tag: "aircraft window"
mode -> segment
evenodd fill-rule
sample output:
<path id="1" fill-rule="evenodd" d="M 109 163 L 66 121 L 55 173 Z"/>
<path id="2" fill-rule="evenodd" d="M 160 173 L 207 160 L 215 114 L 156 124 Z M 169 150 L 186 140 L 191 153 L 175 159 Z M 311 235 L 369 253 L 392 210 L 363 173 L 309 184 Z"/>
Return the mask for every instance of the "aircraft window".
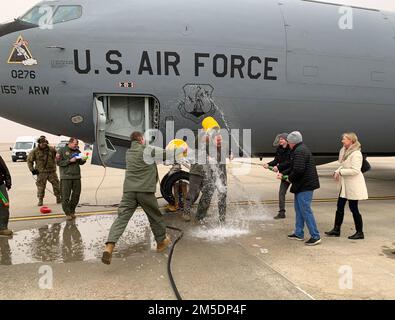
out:
<path id="1" fill-rule="evenodd" d="M 52 20 L 53 24 L 60 23 L 80 18 L 82 15 L 82 7 L 80 6 L 59 6 L 56 11 L 54 15 Z"/>
<path id="2" fill-rule="evenodd" d="M 39 25 L 41 21 L 41 19 L 45 19 L 44 23 L 49 20 L 45 17 L 51 17 L 53 12 L 54 6 L 44 6 L 46 7 L 40 6 L 35 6 L 24 15 L 18 19 L 20 20 L 29 23 L 37 25 Z"/>

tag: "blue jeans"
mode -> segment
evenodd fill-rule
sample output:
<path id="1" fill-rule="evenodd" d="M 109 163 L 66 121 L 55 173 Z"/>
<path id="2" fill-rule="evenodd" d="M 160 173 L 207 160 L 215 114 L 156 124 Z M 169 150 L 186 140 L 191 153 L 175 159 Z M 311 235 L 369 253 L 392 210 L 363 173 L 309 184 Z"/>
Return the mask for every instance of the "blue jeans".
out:
<path id="1" fill-rule="evenodd" d="M 310 234 L 313 239 L 320 239 L 320 235 L 318 230 L 311 206 L 313 195 L 313 191 L 305 191 L 307 192 L 302 192 L 295 194 L 295 210 L 296 214 L 295 233 L 296 236 L 302 238 L 304 237 L 304 225 L 306 224 Z"/>

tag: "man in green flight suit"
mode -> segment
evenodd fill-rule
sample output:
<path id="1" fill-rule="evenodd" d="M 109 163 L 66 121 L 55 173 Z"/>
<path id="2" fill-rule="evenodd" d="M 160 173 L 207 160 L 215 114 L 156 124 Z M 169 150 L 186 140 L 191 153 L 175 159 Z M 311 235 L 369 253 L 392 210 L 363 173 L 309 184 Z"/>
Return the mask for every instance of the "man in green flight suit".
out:
<path id="1" fill-rule="evenodd" d="M 123 233 L 139 204 L 146 214 L 157 243 L 157 252 L 162 252 L 172 243 L 166 233 L 166 226 L 155 195 L 157 182 L 159 181 L 157 166 L 153 159 L 158 156 L 169 158 L 169 156 L 163 149 L 147 146 L 143 133 L 139 132 L 133 132 L 131 136 L 131 147 L 126 154 L 126 167 L 125 178 L 123 188 L 123 196 L 118 211 L 118 216 L 111 227 L 105 249 L 103 253 L 102 260 L 104 264 L 111 264 L 112 255 L 115 245 Z M 176 155 L 186 150 L 181 148 L 176 150 Z"/>
<path id="2" fill-rule="evenodd" d="M 57 174 L 56 169 L 56 152 L 55 148 L 51 147 L 45 137 L 41 136 L 38 140 L 38 145 L 29 155 L 27 161 L 28 167 L 33 175 L 37 175 L 37 179 L 36 184 L 37 188 L 38 206 L 42 206 L 45 193 L 45 189 L 48 180 L 52 185 L 54 194 L 56 198 L 57 203 L 61 203 L 61 197 L 59 180 Z"/>
<path id="3" fill-rule="evenodd" d="M 74 138 L 70 138 L 68 145 L 58 151 L 56 158 L 57 164 L 60 169 L 60 180 L 62 199 L 62 207 L 68 221 L 76 218 L 75 214 L 75 210 L 79 202 L 81 191 L 81 175 L 80 166 L 86 164 L 87 157 L 83 157 L 78 147 L 79 143 L 78 139 Z"/>

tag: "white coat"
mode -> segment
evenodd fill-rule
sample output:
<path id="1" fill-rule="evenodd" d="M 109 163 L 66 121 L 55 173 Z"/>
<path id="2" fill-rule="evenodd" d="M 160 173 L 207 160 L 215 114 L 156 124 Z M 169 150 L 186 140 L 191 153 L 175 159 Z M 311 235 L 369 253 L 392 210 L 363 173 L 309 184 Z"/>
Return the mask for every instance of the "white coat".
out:
<path id="1" fill-rule="evenodd" d="M 353 152 L 348 157 L 336 171 L 336 172 L 340 174 L 340 178 L 339 185 L 341 189 L 340 193 L 340 197 L 345 198 L 349 200 L 364 200 L 368 199 L 368 193 L 366 185 L 365 179 L 361 171 L 363 161 L 363 157 L 361 151 L 357 150 Z"/>

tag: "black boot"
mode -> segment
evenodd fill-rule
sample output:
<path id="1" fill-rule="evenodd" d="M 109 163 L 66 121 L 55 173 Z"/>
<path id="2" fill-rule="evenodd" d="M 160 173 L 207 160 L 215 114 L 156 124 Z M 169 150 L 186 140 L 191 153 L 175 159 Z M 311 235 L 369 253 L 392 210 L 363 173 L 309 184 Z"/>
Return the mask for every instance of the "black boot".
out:
<path id="1" fill-rule="evenodd" d="M 335 226 L 331 231 L 327 232 L 325 232 L 326 235 L 330 237 L 340 237 L 341 231 L 340 233 L 340 228 L 339 226 Z"/>
<path id="2" fill-rule="evenodd" d="M 277 214 L 274 218 L 275 220 L 284 219 L 286 218 L 285 212 L 279 212 L 278 215 Z"/>
<path id="3" fill-rule="evenodd" d="M 358 232 L 358 231 L 353 235 L 348 237 L 348 239 L 353 240 L 357 240 L 364 239 L 364 233 L 362 232 Z"/>

